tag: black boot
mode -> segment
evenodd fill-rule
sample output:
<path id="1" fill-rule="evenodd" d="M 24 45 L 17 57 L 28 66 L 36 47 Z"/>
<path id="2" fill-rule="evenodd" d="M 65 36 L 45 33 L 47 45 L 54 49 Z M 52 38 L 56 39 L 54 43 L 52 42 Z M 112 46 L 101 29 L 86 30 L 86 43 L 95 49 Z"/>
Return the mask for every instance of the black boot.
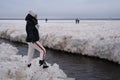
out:
<path id="1" fill-rule="evenodd" d="M 46 68 L 50 67 L 46 64 L 45 60 L 43 64 L 43 69 Z"/>
<path id="2" fill-rule="evenodd" d="M 48 68 L 49 67 L 44 60 L 40 60 L 39 62 L 40 66 L 43 65 L 43 69 Z"/>
<path id="3" fill-rule="evenodd" d="M 31 64 L 31 63 L 27 65 L 30 69 Z"/>
<path id="4" fill-rule="evenodd" d="M 43 66 L 44 60 L 39 60 L 40 67 L 42 64 Z"/>

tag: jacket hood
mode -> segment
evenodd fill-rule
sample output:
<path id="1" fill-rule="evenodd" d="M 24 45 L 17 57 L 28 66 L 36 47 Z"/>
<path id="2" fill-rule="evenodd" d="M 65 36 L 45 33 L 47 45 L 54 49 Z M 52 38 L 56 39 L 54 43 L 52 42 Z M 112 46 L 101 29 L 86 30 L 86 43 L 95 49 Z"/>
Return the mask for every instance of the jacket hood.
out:
<path id="1" fill-rule="evenodd" d="M 29 14 L 28 14 L 25 19 L 27 21 L 29 21 L 35 24 L 35 25 L 38 24 L 38 20 L 34 17 Z"/>
<path id="2" fill-rule="evenodd" d="M 33 18 L 29 13 L 25 18 L 26 21 L 31 20 Z"/>

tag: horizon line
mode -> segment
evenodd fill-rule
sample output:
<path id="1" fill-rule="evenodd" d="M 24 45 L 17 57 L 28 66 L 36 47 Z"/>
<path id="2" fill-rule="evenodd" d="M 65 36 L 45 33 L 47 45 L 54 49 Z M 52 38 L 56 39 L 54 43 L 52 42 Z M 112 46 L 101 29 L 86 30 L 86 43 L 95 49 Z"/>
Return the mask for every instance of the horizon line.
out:
<path id="1" fill-rule="evenodd" d="M 53 20 L 73 20 L 77 19 L 82 20 L 120 20 L 120 18 L 40 18 L 42 19 L 38 18 L 38 20 L 46 20 L 44 19 Z M 26 18 L 0 18 L 0 20 L 24 20 Z"/>

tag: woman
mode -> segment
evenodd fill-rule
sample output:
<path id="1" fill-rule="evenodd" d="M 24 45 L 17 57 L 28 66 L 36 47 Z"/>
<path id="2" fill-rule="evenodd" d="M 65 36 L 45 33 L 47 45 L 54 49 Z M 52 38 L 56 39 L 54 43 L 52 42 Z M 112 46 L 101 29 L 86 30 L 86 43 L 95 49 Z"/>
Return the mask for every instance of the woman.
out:
<path id="1" fill-rule="evenodd" d="M 39 62 L 40 66 L 43 65 L 43 68 L 48 68 L 47 63 L 46 65 L 45 59 L 46 51 L 44 47 L 40 44 L 39 39 L 39 32 L 37 26 L 38 28 L 37 24 L 38 25 L 37 15 L 32 11 L 29 11 L 29 12 L 26 17 L 25 19 L 27 23 L 26 24 L 26 34 L 27 32 L 26 42 L 28 42 L 28 67 L 32 66 L 31 65 L 31 62 L 34 52 L 35 49 L 39 51 L 40 53 L 40 58 Z"/>

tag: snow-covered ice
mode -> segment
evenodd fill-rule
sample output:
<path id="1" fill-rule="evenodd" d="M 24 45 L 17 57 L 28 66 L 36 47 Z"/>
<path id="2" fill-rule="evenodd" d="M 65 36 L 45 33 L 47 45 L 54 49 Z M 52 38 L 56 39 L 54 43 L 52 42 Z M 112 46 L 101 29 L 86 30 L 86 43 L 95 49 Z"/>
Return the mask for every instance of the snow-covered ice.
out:
<path id="1" fill-rule="evenodd" d="M 43 45 L 48 47 L 50 48 L 67 51 L 70 52 L 84 55 L 93 56 L 110 60 L 111 61 L 118 62 L 120 65 L 120 21 L 118 20 L 110 20 L 106 21 L 102 20 L 101 21 L 99 20 L 93 21 L 95 20 L 87 21 L 83 21 L 85 20 L 81 21 L 80 20 L 80 24 L 76 24 L 73 22 L 55 22 L 57 23 L 51 22 L 46 23 L 42 22 L 38 22 L 40 23 L 40 40 Z M 25 21 L 11 21 L 7 20 L 9 21 L 0 21 L 0 37 L 1 37 L 16 41 L 25 42 L 26 33 L 25 30 Z"/>
<path id="2" fill-rule="evenodd" d="M 16 47 L 11 46 L 10 44 L 3 43 L 1 44 L 0 45 L 0 80 L 76 80 L 73 78 L 68 78 L 66 74 L 58 67 L 60 66 L 56 64 L 50 65 L 49 63 L 49 68 L 47 69 L 43 69 L 43 68 L 39 66 L 38 62 L 39 60 L 38 58 L 34 59 L 33 58 L 32 65 L 30 68 L 28 68 L 26 62 L 27 62 L 26 58 L 27 60 L 27 56 L 21 57 L 23 56 L 17 55 L 16 55 L 18 51 Z"/>

